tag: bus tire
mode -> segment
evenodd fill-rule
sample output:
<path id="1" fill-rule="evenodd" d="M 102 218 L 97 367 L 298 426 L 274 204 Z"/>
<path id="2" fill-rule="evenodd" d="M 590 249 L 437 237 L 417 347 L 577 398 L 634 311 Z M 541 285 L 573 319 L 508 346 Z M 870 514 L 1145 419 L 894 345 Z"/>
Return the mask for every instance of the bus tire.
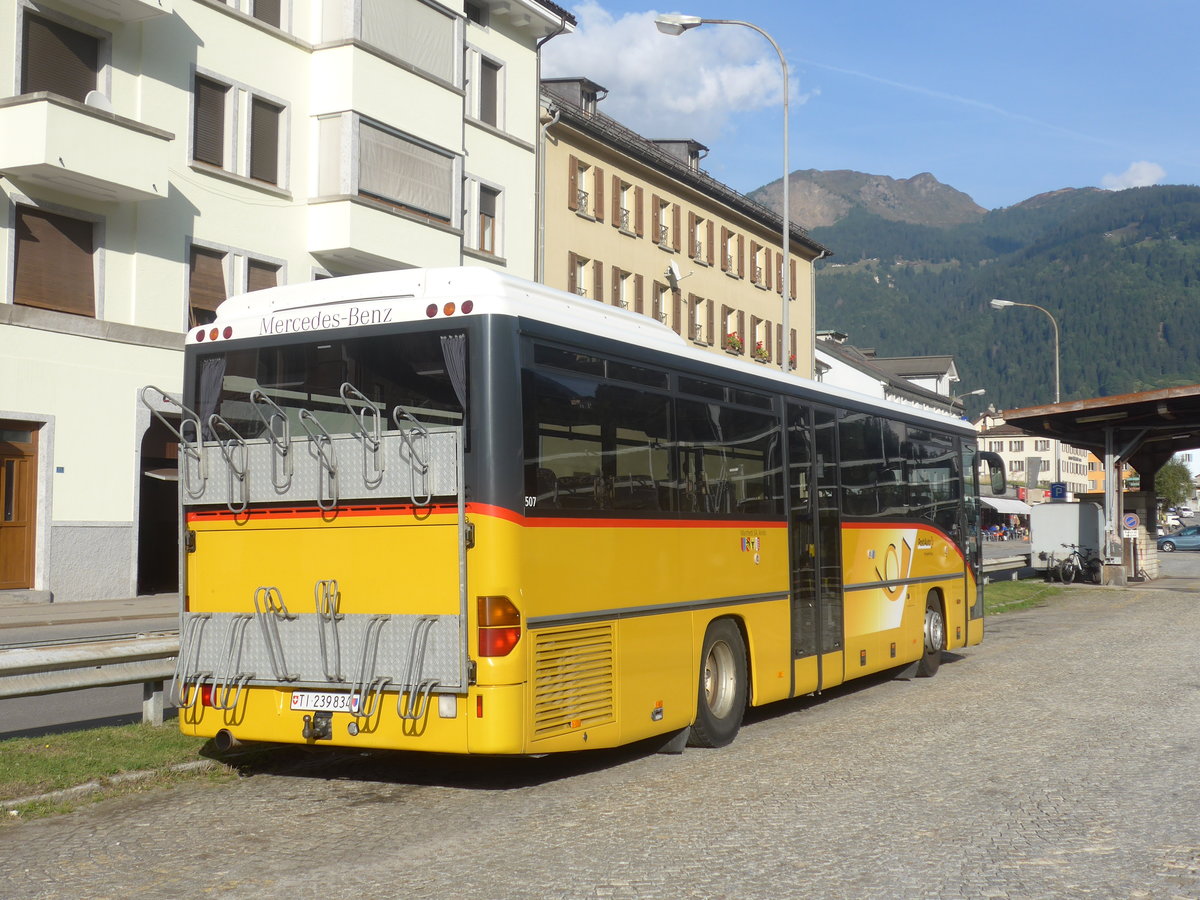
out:
<path id="1" fill-rule="evenodd" d="M 927 598 L 924 627 L 924 655 L 917 665 L 917 677 L 932 677 L 936 674 L 940 666 L 942 654 L 946 640 L 946 630 L 945 619 L 941 604 L 936 594 L 930 593 Z"/>
<path id="2" fill-rule="evenodd" d="M 738 628 L 730 619 L 722 619 L 711 623 L 706 632 L 700 660 L 696 719 L 690 730 L 689 746 L 711 748 L 726 746 L 733 741 L 740 727 L 748 697 L 746 648 Z"/>

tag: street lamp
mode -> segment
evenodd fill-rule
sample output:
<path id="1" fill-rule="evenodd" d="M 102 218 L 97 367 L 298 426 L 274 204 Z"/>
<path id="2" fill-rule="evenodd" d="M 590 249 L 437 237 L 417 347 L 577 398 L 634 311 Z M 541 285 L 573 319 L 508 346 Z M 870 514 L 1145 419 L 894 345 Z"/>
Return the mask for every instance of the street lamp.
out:
<path id="1" fill-rule="evenodd" d="M 678 36 L 689 30 L 705 24 L 736 25 L 751 28 L 767 39 L 775 50 L 781 63 L 783 78 L 783 164 L 781 260 L 782 302 L 781 327 L 782 333 L 780 366 L 785 373 L 789 371 L 790 351 L 790 297 L 789 260 L 790 252 L 789 189 L 789 142 L 788 131 L 789 109 L 788 85 L 789 75 L 785 57 L 779 46 L 769 33 L 754 24 L 741 20 L 710 19 L 687 15 L 673 14 L 661 14 L 654 19 L 658 30 L 667 35 Z"/>
<path id="2" fill-rule="evenodd" d="M 1043 307 L 1032 304 L 1022 303 L 1000 299 L 991 299 L 989 305 L 994 309 L 1002 309 L 1015 306 L 1036 309 L 1044 313 L 1050 320 L 1053 326 L 1054 342 L 1055 386 L 1055 403 L 1060 403 L 1060 355 L 1059 332 L 1058 324 L 1052 314 Z"/>
<path id="3" fill-rule="evenodd" d="M 967 397 L 984 395 L 986 393 L 986 389 L 982 388 L 967 392 L 962 394 L 952 395 L 949 407 L 949 411 L 953 411 L 954 406 L 959 403 L 962 399 Z"/>
<path id="4" fill-rule="evenodd" d="M 1003 309 L 1009 307 L 1020 307 L 1036 309 L 1044 313 L 1050 320 L 1053 326 L 1054 344 L 1055 388 L 1055 403 L 1060 403 L 1060 344 L 1058 323 L 1050 312 L 1041 306 L 1000 299 L 991 299 L 989 305 L 994 309 Z M 1054 444 L 1055 454 L 1055 481 L 1061 483 L 1060 442 L 1056 439 Z"/>

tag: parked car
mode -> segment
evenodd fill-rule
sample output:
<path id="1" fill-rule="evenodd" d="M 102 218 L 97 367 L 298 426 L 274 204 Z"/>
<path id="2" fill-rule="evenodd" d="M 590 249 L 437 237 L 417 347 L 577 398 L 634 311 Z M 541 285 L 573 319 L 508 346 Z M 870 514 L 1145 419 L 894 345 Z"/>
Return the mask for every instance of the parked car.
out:
<path id="1" fill-rule="evenodd" d="M 1176 533 L 1160 536 L 1157 540 L 1157 549 L 1164 552 L 1172 552 L 1176 550 L 1200 550 L 1200 526 L 1187 526 Z"/>
<path id="2" fill-rule="evenodd" d="M 1181 520 L 1178 515 L 1171 513 L 1166 513 L 1162 519 L 1162 527 L 1169 531 L 1173 531 L 1180 528 L 1182 524 Z"/>
<path id="3" fill-rule="evenodd" d="M 1179 507 L 1176 511 L 1179 517 L 1184 518 L 1190 518 L 1193 516 L 1193 512 L 1190 508 L 1184 507 Z"/>

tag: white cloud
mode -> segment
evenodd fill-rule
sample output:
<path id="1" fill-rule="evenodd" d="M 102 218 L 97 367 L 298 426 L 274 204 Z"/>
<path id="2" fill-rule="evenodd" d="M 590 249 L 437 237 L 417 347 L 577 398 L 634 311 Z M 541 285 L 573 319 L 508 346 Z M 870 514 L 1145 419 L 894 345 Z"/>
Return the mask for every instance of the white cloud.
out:
<path id="1" fill-rule="evenodd" d="M 595 0 L 585 0 L 573 8 L 579 25 L 574 33 L 553 39 L 543 49 L 543 77 L 585 76 L 610 91 L 599 109 L 646 138 L 693 138 L 703 142 L 714 140 L 728 127 L 734 113 L 766 107 L 780 107 L 782 75 L 778 58 L 768 43 L 748 28 L 706 25 L 676 37 L 661 34 L 653 24 L 657 11 L 626 14 L 617 19 Z M 804 102 L 793 94 L 791 104 Z"/>
<path id="2" fill-rule="evenodd" d="M 1139 161 L 1131 164 L 1127 170 L 1119 175 L 1107 174 L 1101 179 L 1101 185 L 1105 188 L 1111 190 L 1121 190 L 1133 187 L 1142 187 L 1156 184 L 1166 179 L 1167 171 L 1157 164 L 1146 161 Z"/>

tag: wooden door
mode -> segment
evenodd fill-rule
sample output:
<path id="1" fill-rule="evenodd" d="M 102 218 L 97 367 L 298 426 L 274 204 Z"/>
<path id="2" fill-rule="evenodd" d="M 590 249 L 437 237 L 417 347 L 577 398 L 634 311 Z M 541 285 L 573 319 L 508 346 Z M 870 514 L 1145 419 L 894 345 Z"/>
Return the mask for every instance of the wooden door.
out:
<path id="1" fill-rule="evenodd" d="M 37 459 L 37 431 L 30 424 L 0 420 L 0 590 L 31 589 L 33 585 L 35 535 Z"/>

